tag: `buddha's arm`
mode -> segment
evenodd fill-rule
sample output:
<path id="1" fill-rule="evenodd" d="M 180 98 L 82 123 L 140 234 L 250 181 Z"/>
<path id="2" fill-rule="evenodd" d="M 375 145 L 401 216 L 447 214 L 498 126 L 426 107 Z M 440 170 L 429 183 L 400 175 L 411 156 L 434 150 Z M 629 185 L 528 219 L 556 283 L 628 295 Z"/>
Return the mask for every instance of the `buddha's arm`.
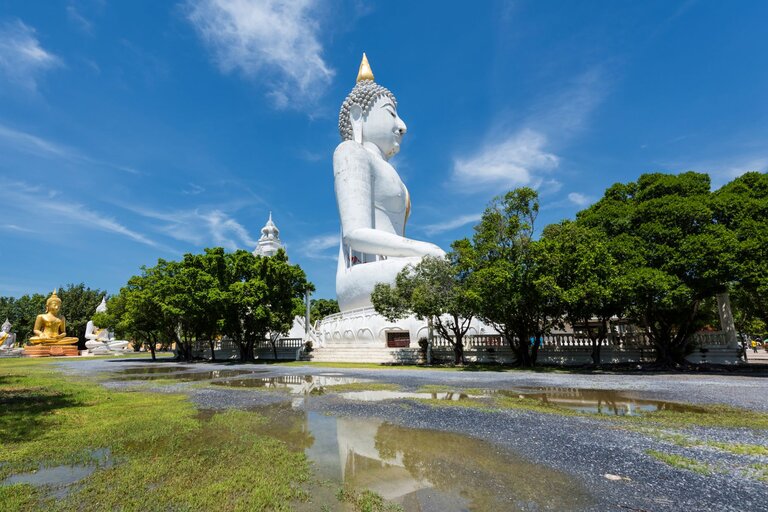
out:
<path id="1" fill-rule="evenodd" d="M 64 316 L 60 314 L 60 319 L 61 321 L 59 325 L 58 337 L 65 337 L 66 335 L 66 320 Z"/>
<path id="2" fill-rule="evenodd" d="M 44 325 L 43 315 L 37 315 L 33 329 L 34 335 L 40 337 L 44 337 L 44 331 L 43 333 Z"/>
<path id="3" fill-rule="evenodd" d="M 394 233 L 374 229 L 374 195 L 370 160 L 371 156 L 365 149 L 355 146 L 352 141 L 339 146 L 334 154 L 334 164 L 335 188 L 340 215 L 344 243 L 356 251 L 371 254 L 398 257 L 421 256 L 427 255 L 444 256 L 444 251 L 434 244 L 405 238 Z"/>

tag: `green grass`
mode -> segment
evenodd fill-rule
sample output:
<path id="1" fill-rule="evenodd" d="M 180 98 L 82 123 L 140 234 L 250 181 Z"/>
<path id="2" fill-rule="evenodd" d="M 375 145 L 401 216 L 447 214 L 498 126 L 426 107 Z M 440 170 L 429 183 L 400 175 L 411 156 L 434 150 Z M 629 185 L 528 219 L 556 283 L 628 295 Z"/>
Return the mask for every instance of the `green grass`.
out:
<path id="1" fill-rule="evenodd" d="M 52 500 L 28 485 L 0 486 L 0 510 L 205 510 L 289 510 L 292 502 L 306 498 L 303 487 L 311 477 L 309 465 L 302 451 L 310 435 L 298 428 L 289 430 L 292 437 L 280 439 L 266 423 L 265 416 L 252 412 L 234 410 L 202 417 L 185 396 L 108 390 L 93 382 L 63 375 L 55 371 L 48 361 L 32 360 L 0 361 L 0 461 L 0 479 L 16 473 L 64 464 L 98 463 L 94 450 L 108 449 L 113 466 L 100 468 L 63 499 Z"/>
<path id="2" fill-rule="evenodd" d="M 655 450 L 646 450 L 646 454 L 656 459 L 673 467 L 692 471 L 704 475 L 708 475 L 712 474 L 710 467 L 706 464 L 690 458 L 674 454 L 665 453 Z"/>
<path id="3" fill-rule="evenodd" d="M 39 492 L 33 486 L 26 484 L 17 484 L 6 486 L 0 486 L 0 506 L 3 510 L 19 512 L 23 512 L 32 511 L 37 509 L 40 498 Z"/>
<path id="4" fill-rule="evenodd" d="M 342 487 L 337 491 L 336 496 L 339 501 L 348 504 L 353 507 L 354 512 L 401 512 L 404 510 L 399 505 L 392 503 L 386 502 L 381 496 L 374 492 L 369 490 L 358 492 L 347 487 Z"/>

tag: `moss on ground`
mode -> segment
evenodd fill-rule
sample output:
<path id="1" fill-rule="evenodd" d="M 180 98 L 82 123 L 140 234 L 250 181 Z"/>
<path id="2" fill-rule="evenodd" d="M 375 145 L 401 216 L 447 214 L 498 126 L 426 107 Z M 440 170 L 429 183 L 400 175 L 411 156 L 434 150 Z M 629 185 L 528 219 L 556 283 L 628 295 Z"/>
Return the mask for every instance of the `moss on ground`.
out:
<path id="1" fill-rule="evenodd" d="M 690 458 L 675 454 L 667 453 L 655 450 L 646 450 L 646 454 L 673 467 L 692 471 L 704 475 L 709 475 L 713 473 L 709 465 Z"/>

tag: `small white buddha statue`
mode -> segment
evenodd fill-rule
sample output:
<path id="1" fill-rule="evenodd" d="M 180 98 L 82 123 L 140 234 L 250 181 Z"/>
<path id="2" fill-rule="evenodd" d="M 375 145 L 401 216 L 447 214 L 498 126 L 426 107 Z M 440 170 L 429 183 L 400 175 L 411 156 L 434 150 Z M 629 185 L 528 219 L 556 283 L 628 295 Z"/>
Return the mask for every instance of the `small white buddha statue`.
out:
<path id="1" fill-rule="evenodd" d="M 111 334 L 107 328 L 102 329 L 96 326 L 92 320 L 88 320 L 85 333 L 86 341 L 85 345 L 90 354 L 103 354 L 125 350 L 130 342 L 123 340 L 117 340 L 113 339 Z M 106 298 L 104 296 L 101 302 L 96 309 L 96 313 L 107 312 Z"/>
<path id="2" fill-rule="evenodd" d="M 396 275 L 408 264 L 419 262 L 425 255 L 444 256 L 445 252 L 433 243 L 405 238 L 405 225 L 410 213 L 410 199 L 408 191 L 389 159 L 398 153 L 407 126 L 398 116 L 396 99 L 390 91 L 374 82 L 374 77 L 365 54 L 363 54 L 356 85 L 344 101 L 339 116 L 339 131 L 343 141 L 335 150 L 333 160 L 335 190 L 341 223 L 341 239 L 336 281 L 337 298 L 341 312 L 371 306 L 370 296 L 375 285 L 380 282 L 393 283 Z"/>
<path id="3" fill-rule="evenodd" d="M 4 351 L 4 352 L 16 350 L 14 349 L 16 338 L 16 334 L 11 332 L 12 325 L 7 318 L 0 329 L 0 351 Z"/>

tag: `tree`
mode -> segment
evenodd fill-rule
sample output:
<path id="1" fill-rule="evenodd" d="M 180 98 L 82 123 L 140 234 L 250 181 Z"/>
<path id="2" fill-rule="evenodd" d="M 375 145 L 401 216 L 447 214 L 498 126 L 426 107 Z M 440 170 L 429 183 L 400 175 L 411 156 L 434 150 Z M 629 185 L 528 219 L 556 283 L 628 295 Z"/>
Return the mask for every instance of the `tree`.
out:
<path id="1" fill-rule="evenodd" d="M 35 294 L 31 295 L 24 295 L 18 298 L 8 297 L 0 297 L 0 322 L 4 322 L 6 318 L 11 322 L 13 331 L 17 333 L 17 343 L 23 343 L 33 335 L 33 329 L 35 321 L 37 315 L 45 312 L 45 305 L 46 297 L 40 294 Z"/>
<path id="2" fill-rule="evenodd" d="M 247 251 L 239 250 L 226 256 L 227 285 L 223 300 L 223 332 L 238 345 L 241 361 L 254 360 L 253 350 L 256 343 L 260 341 L 268 341 L 271 345 L 276 358 L 276 342 L 280 334 L 286 333 L 290 329 L 294 316 L 303 312 L 304 307 L 302 299 L 306 290 L 313 290 L 312 284 L 308 282 L 302 269 L 297 265 L 289 264 L 284 251 L 280 250 L 272 257 L 255 256 Z"/>
<path id="3" fill-rule="evenodd" d="M 550 266 L 554 271 L 557 284 L 562 291 L 563 305 L 566 318 L 571 325 L 583 324 L 592 346 L 591 356 L 594 364 L 599 364 L 601 359 L 601 348 L 603 341 L 607 339 L 610 317 L 622 315 L 626 304 L 626 298 L 620 281 L 621 272 L 610 250 L 603 234 L 597 230 L 585 227 L 570 221 L 564 221 L 558 224 L 549 225 L 544 229 L 541 241 L 544 256 L 550 260 Z M 592 318 L 597 318 L 598 323 L 596 327 L 592 325 Z"/>
<path id="4" fill-rule="evenodd" d="M 479 299 L 478 316 L 502 333 L 516 356 L 517 365 L 534 366 L 544 335 L 561 322 L 562 311 L 562 293 L 555 280 L 553 269 L 549 268 L 549 262 L 539 243 L 533 240 L 534 223 L 539 211 L 538 195 L 533 189 L 525 187 L 516 189 L 494 199 L 484 212 L 471 241 L 467 239 L 456 241 L 453 246 L 461 271 L 466 272 Z"/>
<path id="5" fill-rule="evenodd" d="M 623 285 L 628 298 L 626 317 L 646 330 L 656 349 L 658 362 L 664 365 L 680 364 L 692 349 L 692 334 L 702 323 L 699 308 L 703 300 L 725 290 L 727 284 L 735 275 L 734 251 L 736 240 L 727 227 L 715 221 L 709 178 L 706 174 L 690 172 L 678 175 L 644 174 L 634 183 L 612 185 L 601 200 L 577 215 L 577 221 L 580 225 L 600 230 L 608 241 L 611 253 L 621 269 Z"/>
<path id="6" fill-rule="evenodd" d="M 341 312 L 340 311 L 338 303 L 335 299 L 312 299 L 310 302 L 310 320 L 312 324 L 321 320 L 327 316 Z"/>
<path id="7" fill-rule="evenodd" d="M 761 325 L 768 325 L 768 173 L 749 172 L 742 175 L 722 187 L 713 194 L 713 207 L 716 221 L 733 231 L 737 241 L 735 258 L 738 278 L 731 286 L 734 295 L 735 319 L 742 329 L 759 329 Z"/>
<path id="8" fill-rule="evenodd" d="M 469 285 L 466 272 L 461 271 L 456 260 L 427 256 L 415 265 L 408 265 L 398 273 L 394 287 L 386 283 L 380 283 L 375 286 L 371 299 L 375 310 L 390 321 L 394 321 L 412 314 L 421 320 L 429 320 L 444 339 L 448 340 L 454 351 L 454 364 L 465 364 L 464 347 L 463 340 L 477 311 L 478 297 Z"/>

